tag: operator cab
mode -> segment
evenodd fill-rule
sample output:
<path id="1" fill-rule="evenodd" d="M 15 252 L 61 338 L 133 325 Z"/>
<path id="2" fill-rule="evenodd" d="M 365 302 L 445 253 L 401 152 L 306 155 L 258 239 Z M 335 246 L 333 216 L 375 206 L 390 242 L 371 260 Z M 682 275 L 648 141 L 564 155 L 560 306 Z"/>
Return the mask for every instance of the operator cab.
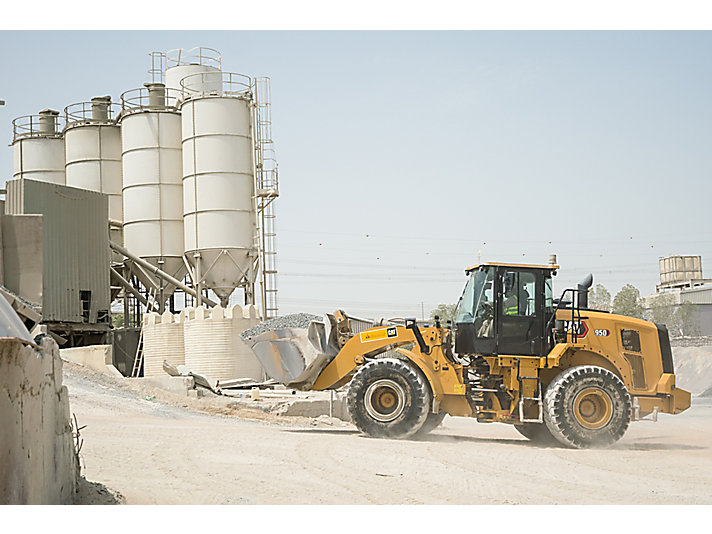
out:
<path id="1" fill-rule="evenodd" d="M 455 317 L 455 352 L 461 354 L 537 356 L 548 352 L 548 340 L 546 326 L 554 311 L 551 276 L 557 273 L 558 265 L 531 265 L 487 263 L 467 268 L 468 280 L 456 308 Z"/>

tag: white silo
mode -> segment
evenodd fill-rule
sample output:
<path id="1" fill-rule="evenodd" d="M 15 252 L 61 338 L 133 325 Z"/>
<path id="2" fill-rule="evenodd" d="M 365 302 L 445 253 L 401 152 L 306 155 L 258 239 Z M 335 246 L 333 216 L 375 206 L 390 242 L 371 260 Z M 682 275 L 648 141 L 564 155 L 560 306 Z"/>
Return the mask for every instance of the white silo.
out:
<path id="1" fill-rule="evenodd" d="M 253 100 L 251 78 L 238 74 L 222 73 L 223 81 L 220 91 L 194 89 L 205 86 L 199 81 L 207 74 L 199 73 L 186 77 L 182 81 L 184 99 L 182 104 L 183 194 L 185 253 L 194 270 L 193 279 L 212 290 L 220 297 L 222 306 L 227 306 L 229 296 L 237 286 L 245 287 L 247 303 L 254 303 L 255 261 L 258 255 L 254 179 L 254 147 L 252 122 Z"/>
<path id="2" fill-rule="evenodd" d="M 164 56 L 165 84 L 168 89 L 175 91 L 179 94 L 182 88 L 181 81 L 187 77 L 198 74 L 203 76 L 191 78 L 189 83 L 193 85 L 192 89 L 207 92 L 221 90 L 221 57 L 219 51 L 205 47 L 196 47 L 189 49 L 176 49 L 166 52 Z M 176 97 L 171 93 L 168 98 L 169 105 L 178 105 Z"/>
<path id="3" fill-rule="evenodd" d="M 13 120 L 13 154 L 14 166 L 13 179 L 24 178 L 63 185 L 65 184 L 65 159 L 64 140 L 62 134 L 62 121 L 59 116 L 59 112 L 51 109 L 45 109 L 38 114 L 19 117 Z"/>
<path id="4" fill-rule="evenodd" d="M 120 127 L 117 123 L 118 105 L 111 103 L 111 97 L 95 97 L 89 102 L 81 102 L 65 107 L 66 126 L 64 132 L 66 163 L 66 185 L 79 188 L 100 192 L 108 195 L 108 207 L 109 219 L 117 222 L 119 226 L 111 225 L 111 240 L 121 245 L 122 241 L 121 223 L 123 219 L 122 196 L 121 139 Z"/>
<path id="5" fill-rule="evenodd" d="M 167 105 L 167 96 L 172 96 L 175 100 L 176 92 L 166 90 L 164 84 L 145 84 L 145 87 L 128 91 L 121 95 L 122 104 L 121 123 L 122 146 L 124 226 L 124 247 L 180 281 L 186 272 L 183 260 L 183 213 L 181 157 L 181 119 L 179 111 L 174 107 Z M 176 288 L 151 275 L 150 280 L 142 280 L 147 287 L 155 284 L 163 293 L 163 298 L 158 297 L 162 305 Z"/>

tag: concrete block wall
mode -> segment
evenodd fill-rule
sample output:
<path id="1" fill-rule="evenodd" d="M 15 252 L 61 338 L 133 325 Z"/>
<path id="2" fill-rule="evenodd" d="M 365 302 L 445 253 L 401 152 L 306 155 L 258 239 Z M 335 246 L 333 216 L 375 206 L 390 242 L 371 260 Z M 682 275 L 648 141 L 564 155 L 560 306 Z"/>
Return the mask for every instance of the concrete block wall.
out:
<path id="1" fill-rule="evenodd" d="M 261 365 L 247 345 L 240 339 L 240 334 L 260 322 L 256 308 L 251 305 L 244 307 L 234 305 L 227 308 L 217 306 L 210 309 L 203 307 L 189 307 L 174 315 L 168 312 L 162 314 L 152 313 L 144 315 L 143 330 L 144 344 L 143 348 L 144 366 L 144 377 L 166 376 L 162 366 L 164 360 L 174 365 L 185 364 L 191 371 L 218 380 L 239 378 L 266 379 Z"/>
<path id="2" fill-rule="evenodd" d="M 36 350 L 13 338 L 0 339 L 0 419 L 3 427 L 0 433 L 0 504 L 69 504 L 73 502 L 78 475 L 78 464 L 73 442 L 68 391 L 62 384 L 62 363 L 56 343 L 49 337 L 41 338 L 41 351 Z"/>
<path id="3" fill-rule="evenodd" d="M 160 315 L 154 312 L 144 315 L 143 324 L 143 344 L 144 376 L 167 376 L 162 366 L 164 360 L 175 366 L 185 364 L 185 358 L 183 324 L 183 318 L 188 311 L 184 310 L 179 314 L 173 315 L 169 310 Z"/>
<path id="4" fill-rule="evenodd" d="M 225 309 L 219 306 L 209 309 L 203 307 L 183 309 L 185 354 L 185 365 L 193 371 L 213 379 L 222 380 L 240 378 L 251 378 L 257 380 L 264 380 L 265 376 L 263 368 L 250 349 L 240 338 L 240 334 L 260 322 L 255 307 L 251 305 L 244 307 L 234 305 Z"/>

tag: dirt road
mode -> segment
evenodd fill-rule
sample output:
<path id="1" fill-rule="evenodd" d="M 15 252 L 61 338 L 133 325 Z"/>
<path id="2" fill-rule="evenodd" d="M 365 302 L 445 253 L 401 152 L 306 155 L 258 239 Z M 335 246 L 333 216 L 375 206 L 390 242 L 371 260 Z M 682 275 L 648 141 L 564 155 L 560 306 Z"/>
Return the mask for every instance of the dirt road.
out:
<path id="1" fill-rule="evenodd" d="M 352 426 L 335 422 L 331 426 L 303 420 L 286 425 L 197 412 L 186 407 L 149 400 L 135 392 L 113 388 L 65 368 L 65 384 L 69 386 L 71 409 L 85 427 L 82 453 L 86 477 L 122 494 L 127 504 L 600 504 L 712 504 L 712 400 L 693 399 L 693 407 L 680 416 L 661 416 L 659 423 L 634 423 L 617 446 L 604 450 L 574 450 L 535 447 L 507 425 L 487 425 L 460 418 L 446 418 L 443 426 L 422 441 L 373 440 L 360 435 Z"/>

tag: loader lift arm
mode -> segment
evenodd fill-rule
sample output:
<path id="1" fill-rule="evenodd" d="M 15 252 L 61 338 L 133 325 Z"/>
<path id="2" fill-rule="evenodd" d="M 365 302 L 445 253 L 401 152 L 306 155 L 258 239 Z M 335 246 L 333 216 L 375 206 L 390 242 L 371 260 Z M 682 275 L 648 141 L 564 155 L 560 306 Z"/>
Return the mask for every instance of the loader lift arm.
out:
<path id="1" fill-rule="evenodd" d="M 391 349 L 395 349 L 407 345 L 417 343 L 415 336 L 411 330 L 401 326 L 389 326 L 370 330 L 357 334 L 348 341 L 334 358 L 320 374 L 313 386 L 313 390 L 335 389 L 346 383 L 355 369 L 369 358 Z"/>

